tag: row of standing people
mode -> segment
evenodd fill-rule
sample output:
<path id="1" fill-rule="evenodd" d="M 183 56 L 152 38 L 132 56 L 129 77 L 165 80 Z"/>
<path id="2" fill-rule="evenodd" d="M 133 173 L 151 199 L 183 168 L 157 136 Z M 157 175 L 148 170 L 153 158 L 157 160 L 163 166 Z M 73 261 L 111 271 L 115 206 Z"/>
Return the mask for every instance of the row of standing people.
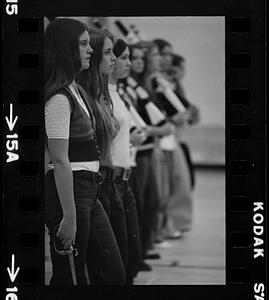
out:
<path id="1" fill-rule="evenodd" d="M 112 285 L 132 284 L 148 251 L 163 233 L 164 225 L 174 231 L 170 234 L 179 235 L 171 226 L 168 204 L 171 197 L 171 183 L 166 180 L 171 174 L 167 167 L 170 159 L 170 168 L 180 155 L 175 156 L 172 161 L 159 146 L 162 135 L 168 137 L 175 134 L 175 126 L 181 122 L 178 111 L 169 115 L 166 110 L 152 101 L 143 82 L 129 76 L 130 67 L 135 65 L 134 47 L 130 51 L 128 46 L 123 40 L 115 38 L 108 32 L 89 28 L 78 20 L 59 18 L 50 23 L 45 32 L 45 101 L 46 153 L 48 168 L 46 175 L 45 190 L 46 224 L 49 230 L 52 271 L 51 285 L 66 284 L 93 284 Z M 152 104 L 160 119 L 154 123 L 150 118 L 146 103 Z M 157 70 L 146 78 L 152 78 L 151 83 L 161 88 L 160 72 Z M 138 46 L 148 60 L 143 67 L 150 66 L 150 58 L 155 57 L 148 47 L 146 55 L 144 46 Z M 158 88 L 152 87 L 154 93 L 165 95 Z M 145 95 L 138 102 L 139 92 Z M 173 178 L 181 177 L 174 173 Z M 190 223 L 184 229 L 190 229 Z M 127 83 L 131 81 L 135 86 Z"/>

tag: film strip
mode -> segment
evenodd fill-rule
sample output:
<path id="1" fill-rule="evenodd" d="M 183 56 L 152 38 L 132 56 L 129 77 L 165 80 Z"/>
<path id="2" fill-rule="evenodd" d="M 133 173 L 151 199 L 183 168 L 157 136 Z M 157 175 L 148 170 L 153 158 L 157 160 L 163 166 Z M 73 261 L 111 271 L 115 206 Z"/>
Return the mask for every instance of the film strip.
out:
<path id="1" fill-rule="evenodd" d="M 265 2 L 259 1 L 254 4 L 249 1 L 242 2 L 228 7 L 221 3 L 213 13 L 208 2 L 203 9 L 198 5 L 191 8 L 189 3 L 185 8 L 180 7 L 178 15 L 209 15 L 225 15 L 226 33 L 226 284 L 222 286 L 153 286 L 148 289 L 140 286 L 109 288 L 90 287 L 91 292 L 100 297 L 110 295 L 112 288 L 116 295 L 124 295 L 126 299 L 140 297 L 170 297 L 176 293 L 183 299 L 267 299 L 266 280 L 266 240 L 265 236 L 266 226 L 266 147 L 265 54 Z M 3 271 L 4 277 L 3 299 L 53 299 L 64 295 L 68 299 L 81 299 L 85 294 L 85 289 L 44 287 L 44 135 L 43 80 L 43 15 L 85 15 L 84 11 L 74 7 L 53 7 L 37 1 L 6 1 L 4 8 L 3 48 L 4 58 L 3 72 L 4 78 L 3 144 L 4 176 L 3 217 L 4 257 Z M 115 8 L 107 7 L 112 15 L 117 15 Z M 171 12 L 165 9 L 162 13 L 170 16 Z M 144 11 L 151 15 L 149 8 Z"/>

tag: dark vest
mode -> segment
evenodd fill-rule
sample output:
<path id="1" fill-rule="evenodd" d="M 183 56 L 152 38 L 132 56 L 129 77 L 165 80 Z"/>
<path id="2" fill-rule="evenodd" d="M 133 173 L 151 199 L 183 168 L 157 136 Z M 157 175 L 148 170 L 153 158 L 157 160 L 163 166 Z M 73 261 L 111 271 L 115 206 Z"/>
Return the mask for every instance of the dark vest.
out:
<path id="1" fill-rule="evenodd" d="M 88 109 L 90 116 L 90 118 L 78 102 L 75 97 L 70 90 L 66 87 L 57 92 L 57 94 L 61 94 L 67 97 L 70 103 L 71 109 L 70 123 L 69 148 L 68 154 L 70 162 L 84 162 L 91 161 L 100 160 L 100 154 L 97 143 L 95 135 L 95 120 L 90 107 L 86 100 L 86 96 L 84 91 L 78 86 L 79 91 L 82 99 Z"/>

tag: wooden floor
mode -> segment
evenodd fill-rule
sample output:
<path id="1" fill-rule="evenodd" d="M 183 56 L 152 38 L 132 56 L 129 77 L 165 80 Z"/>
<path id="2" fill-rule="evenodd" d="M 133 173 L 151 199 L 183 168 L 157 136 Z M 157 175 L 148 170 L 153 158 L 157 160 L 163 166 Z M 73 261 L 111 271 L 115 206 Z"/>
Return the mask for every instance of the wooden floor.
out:
<path id="1" fill-rule="evenodd" d="M 191 150 L 193 163 L 195 164 L 207 166 L 225 166 L 225 128 L 222 126 L 208 126 L 199 124 L 201 125 L 186 127 L 183 133 L 183 139 L 189 146 Z"/>
<path id="2" fill-rule="evenodd" d="M 157 260 L 146 260 L 152 267 L 152 271 L 148 272 L 140 272 L 135 280 L 135 284 L 142 285 L 160 285 L 171 284 L 180 285 L 225 284 L 225 202 L 224 171 L 214 170 L 203 171 L 199 170 L 197 173 L 197 184 L 194 195 L 194 224 L 192 229 L 186 236 L 179 240 L 168 241 L 171 247 L 167 248 L 155 248 L 152 252 L 161 254 L 161 259 Z M 177 220 L 175 215 L 175 222 Z"/>
<path id="3" fill-rule="evenodd" d="M 160 260 L 146 260 L 152 267 L 152 271 L 148 272 L 139 272 L 134 284 L 139 285 L 215 285 L 225 284 L 225 193 L 224 170 L 203 170 L 199 169 L 196 173 L 197 183 L 194 195 L 194 222 L 192 230 L 183 238 L 179 240 L 169 241 L 170 247 L 166 248 L 157 247 L 151 251 L 162 255 Z M 48 249 L 46 249 L 46 285 L 50 276 L 51 265 L 49 261 Z M 175 210 L 175 224 L 177 221 L 177 214 Z"/>

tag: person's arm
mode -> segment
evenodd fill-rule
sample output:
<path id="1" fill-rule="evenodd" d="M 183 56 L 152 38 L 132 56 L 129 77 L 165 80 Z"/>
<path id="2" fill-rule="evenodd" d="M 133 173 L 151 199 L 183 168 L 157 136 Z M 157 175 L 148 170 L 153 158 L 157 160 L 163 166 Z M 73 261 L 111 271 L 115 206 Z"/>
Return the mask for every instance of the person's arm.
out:
<path id="1" fill-rule="evenodd" d="M 52 139 L 48 138 L 48 144 L 51 160 L 54 166 L 54 173 L 56 185 L 62 209 L 63 213 L 63 217 L 58 231 L 57 236 L 61 238 L 65 248 L 69 248 L 75 242 L 76 228 L 76 211 L 74 199 L 73 186 L 73 178 L 72 171 L 68 156 L 68 149 L 69 141 L 64 139 Z"/>
<path id="2" fill-rule="evenodd" d="M 50 157 L 50 159 L 54 167 L 54 175 L 58 194 L 63 213 L 63 218 L 60 223 L 59 229 L 57 235 L 62 241 L 65 247 L 68 248 L 74 243 L 76 231 L 76 211 L 73 190 L 73 176 L 71 167 L 68 156 L 69 138 L 71 108 L 68 98 L 60 94 L 52 97 L 45 106 L 45 123 L 48 140 L 48 150 Z"/>
<path id="3" fill-rule="evenodd" d="M 146 139 L 146 135 L 145 130 L 144 128 L 135 128 L 130 134 L 130 141 L 133 146 L 137 146 L 142 144 Z"/>
<path id="4" fill-rule="evenodd" d="M 147 126 L 146 128 L 146 132 L 147 136 L 154 136 L 161 137 L 169 135 L 175 133 L 175 127 L 172 123 L 168 122 L 167 122 L 160 126 Z"/>
<path id="5" fill-rule="evenodd" d="M 153 86 L 155 87 L 156 95 L 158 100 L 161 104 L 163 109 L 166 113 L 168 117 L 170 122 L 174 123 L 177 126 L 183 126 L 187 121 L 189 117 L 189 113 L 188 112 L 184 107 L 180 100 L 175 93 L 171 87 L 169 82 L 164 78 L 163 77 L 159 77 L 154 80 L 153 78 Z"/>
<path id="6" fill-rule="evenodd" d="M 198 107 L 193 104 L 188 100 L 186 98 L 184 90 L 179 81 L 177 88 L 175 92 L 178 97 L 182 103 L 186 108 L 189 115 L 188 119 L 188 123 L 192 125 L 198 123 L 200 120 L 200 113 Z"/>
<path id="7" fill-rule="evenodd" d="M 193 125 L 198 123 L 200 120 L 200 112 L 197 106 L 196 106 L 192 104 L 191 104 L 188 110 L 190 115 L 189 120 L 189 124 Z"/>
<path id="8" fill-rule="evenodd" d="M 178 84 L 175 90 L 174 91 L 177 96 L 182 103 L 185 108 L 187 109 L 189 108 L 191 104 L 189 100 L 186 97 L 186 95 L 183 87 L 179 81 Z"/>
<path id="9" fill-rule="evenodd" d="M 188 121 L 189 117 L 189 112 L 187 111 L 183 112 L 179 112 L 170 117 L 171 122 L 177 126 L 182 127 L 180 126 L 184 126 Z"/>

